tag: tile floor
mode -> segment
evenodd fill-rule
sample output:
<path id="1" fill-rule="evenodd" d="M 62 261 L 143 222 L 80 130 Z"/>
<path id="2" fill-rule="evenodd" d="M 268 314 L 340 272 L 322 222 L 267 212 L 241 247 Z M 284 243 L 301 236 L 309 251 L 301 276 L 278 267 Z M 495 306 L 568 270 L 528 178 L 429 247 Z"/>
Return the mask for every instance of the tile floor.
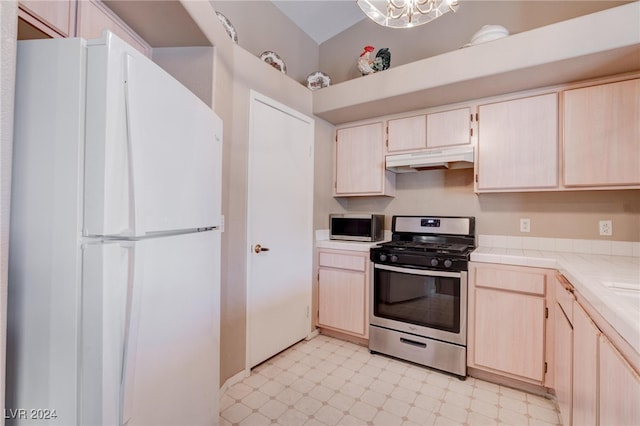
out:
<path id="1" fill-rule="evenodd" d="M 366 347 L 321 335 L 311 340 L 301 342 L 255 368 L 250 376 L 229 388 L 221 398 L 221 425 L 244 425 L 257 426 L 274 424 L 283 425 L 382 425 L 386 426 L 407 425 L 559 425 L 560 421 L 554 401 L 469 377 L 465 381 L 421 367 L 379 355 L 371 355 Z"/>

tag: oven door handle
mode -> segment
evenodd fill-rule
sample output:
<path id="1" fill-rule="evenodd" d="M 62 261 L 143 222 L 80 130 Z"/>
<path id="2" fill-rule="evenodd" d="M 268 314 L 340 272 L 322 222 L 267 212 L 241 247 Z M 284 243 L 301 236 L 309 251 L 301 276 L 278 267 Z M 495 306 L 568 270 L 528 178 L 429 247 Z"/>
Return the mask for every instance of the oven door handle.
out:
<path id="1" fill-rule="evenodd" d="M 380 264 L 374 264 L 374 267 L 378 269 L 401 273 L 405 273 L 417 275 L 430 276 L 450 277 L 454 277 L 458 278 L 462 276 L 460 272 L 455 272 L 439 271 L 408 268 L 399 267 Z"/>

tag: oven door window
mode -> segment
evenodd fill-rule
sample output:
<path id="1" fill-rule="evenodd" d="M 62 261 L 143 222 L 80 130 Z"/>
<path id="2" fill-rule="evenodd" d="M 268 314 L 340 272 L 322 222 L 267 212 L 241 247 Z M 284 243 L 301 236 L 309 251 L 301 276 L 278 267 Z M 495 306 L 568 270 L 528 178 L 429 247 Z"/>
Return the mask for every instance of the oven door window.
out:
<path id="1" fill-rule="evenodd" d="M 456 277 L 429 275 L 421 275 L 375 268 L 373 305 L 374 316 L 441 330 L 454 333 L 460 333 L 460 293 L 461 281 L 460 277 Z"/>

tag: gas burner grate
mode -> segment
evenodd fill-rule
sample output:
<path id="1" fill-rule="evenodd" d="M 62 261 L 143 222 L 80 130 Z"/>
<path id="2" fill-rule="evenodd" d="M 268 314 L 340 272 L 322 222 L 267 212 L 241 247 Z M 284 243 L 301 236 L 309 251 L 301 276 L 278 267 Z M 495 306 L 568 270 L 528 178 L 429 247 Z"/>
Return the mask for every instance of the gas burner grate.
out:
<path id="1" fill-rule="evenodd" d="M 401 250 L 410 250 L 426 252 L 443 253 L 459 253 L 463 254 L 469 250 L 469 245 L 461 244 L 434 243 L 415 241 L 393 241 L 381 244 L 381 245 L 387 248 L 391 248 Z"/>

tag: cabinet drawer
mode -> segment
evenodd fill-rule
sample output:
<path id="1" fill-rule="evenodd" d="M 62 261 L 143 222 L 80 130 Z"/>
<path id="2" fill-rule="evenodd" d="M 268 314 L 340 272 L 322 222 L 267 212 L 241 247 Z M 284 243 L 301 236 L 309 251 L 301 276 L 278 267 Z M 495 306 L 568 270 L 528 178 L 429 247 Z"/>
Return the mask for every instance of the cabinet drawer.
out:
<path id="1" fill-rule="evenodd" d="M 488 268 L 479 267 L 475 269 L 475 287 L 481 287 L 490 288 L 530 294 L 544 296 L 545 294 L 545 282 L 546 278 L 545 274 L 538 271 L 527 272 L 505 269 L 498 269 L 494 267 Z"/>
<path id="2" fill-rule="evenodd" d="M 366 258 L 362 255 L 350 255 L 327 252 L 319 252 L 319 266 L 343 269 L 347 269 L 357 271 L 365 271 L 366 265 Z"/>
<path id="3" fill-rule="evenodd" d="M 572 288 L 571 284 L 567 281 L 565 277 L 561 275 L 557 275 L 556 278 L 556 291 L 555 289 L 557 303 L 558 303 L 564 312 L 568 320 L 573 324 L 573 301 L 575 300 L 573 294 L 568 288 Z"/>

